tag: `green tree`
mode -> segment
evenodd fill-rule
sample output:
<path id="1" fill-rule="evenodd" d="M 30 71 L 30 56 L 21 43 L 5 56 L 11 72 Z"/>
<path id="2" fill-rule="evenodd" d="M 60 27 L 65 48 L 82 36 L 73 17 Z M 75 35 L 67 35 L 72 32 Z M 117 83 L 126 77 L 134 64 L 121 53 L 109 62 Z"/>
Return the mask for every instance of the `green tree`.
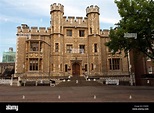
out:
<path id="1" fill-rule="evenodd" d="M 109 38 L 110 36 L 110 41 L 104 44 L 107 46 L 112 50 L 113 50 L 113 54 L 119 50 L 122 51 L 123 49 L 125 53 L 127 56 L 128 49 L 129 51 L 133 49 L 134 49 L 145 54 L 147 56 L 153 59 L 154 59 L 154 50 L 153 46 L 154 40 L 154 1 L 152 0 L 115 0 L 115 2 L 118 8 L 118 11 L 121 17 L 121 19 L 118 23 L 114 24 L 118 26 L 117 27 L 113 29 L 113 28 L 110 29 L 110 33 Z M 137 39 L 129 38 L 124 37 L 124 33 L 137 33 Z"/>

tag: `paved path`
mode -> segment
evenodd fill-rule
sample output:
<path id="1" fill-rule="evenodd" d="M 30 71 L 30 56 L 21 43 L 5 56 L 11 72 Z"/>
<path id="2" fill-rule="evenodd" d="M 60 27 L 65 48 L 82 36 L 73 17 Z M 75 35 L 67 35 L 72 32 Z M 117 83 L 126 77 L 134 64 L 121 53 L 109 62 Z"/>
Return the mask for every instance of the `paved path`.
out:
<path id="1" fill-rule="evenodd" d="M 51 113 L 56 110 L 58 112 L 79 112 L 113 112 L 128 112 L 137 111 L 141 112 L 142 111 L 149 112 L 153 112 L 154 110 L 154 87 L 140 86 L 131 86 L 101 85 L 95 83 L 94 87 L 91 83 L 93 82 L 87 82 L 87 84 L 86 84 L 82 82 L 83 87 L 78 84 L 70 83 L 69 84 L 69 85 L 64 84 L 58 85 L 54 87 L 46 86 L 20 86 L 22 87 L 14 86 L 0 85 L 0 113 L 8 112 L 8 110 L 6 110 L 6 106 L 10 105 L 17 106 L 19 110 L 18 112 L 20 113 L 35 112 L 40 112 L 44 113 L 47 112 L 51 112 Z M 11 112 L 17 112 L 16 110 L 12 110 Z M 70 84 L 74 84 L 74 86 L 70 86 Z M 79 83 L 81 82 L 80 80 Z"/>
<path id="2" fill-rule="evenodd" d="M 68 81 L 62 82 L 54 87 L 46 86 L 23 86 L 17 87 L 19 86 L 0 85 L 0 102 L 154 102 L 154 87 L 150 86 L 126 86 L 118 85 L 120 86 L 112 85 L 104 85 L 95 81 L 86 81 L 84 77 L 74 77 L 76 78 L 71 78 L 71 81 Z"/>
<path id="3" fill-rule="evenodd" d="M 98 86 L 76 86 L 68 87 L 62 86 L 64 87 L 60 87 L 54 86 L 56 87 L 44 86 L 22 86 L 20 87 L 16 86 L 12 86 L 0 85 L 0 102 L 154 102 L 154 87 L 140 86 L 122 86 L 110 85 L 108 86 L 104 85 Z"/>

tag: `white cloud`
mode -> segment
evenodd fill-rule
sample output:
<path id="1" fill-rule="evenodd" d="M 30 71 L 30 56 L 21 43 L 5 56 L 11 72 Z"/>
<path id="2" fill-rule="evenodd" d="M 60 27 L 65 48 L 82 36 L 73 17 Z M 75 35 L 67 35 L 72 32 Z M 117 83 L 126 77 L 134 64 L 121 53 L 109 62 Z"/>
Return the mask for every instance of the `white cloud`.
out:
<path id="1" fill-rule="evenodd" d="M 119 22 L 119 19 L 117 18 L 110 18 L 100 17 L 100 21 L 101 23 L 105 23 L 114 24 Z"/>
<path id="2" fill-rule="evenodd" d="M 30 1 L 24 0 L 10 0 L 8 1 L 4 1 L 13 9 L 19 10 L 27 13 L 28 14 L 39 16 L 45 16 L 49 18 L 50 18 L 50 5 L 54 3 L 62 3 L 60 4 L 64 5 L 64 15 L 67 16 L 80 16 L 85 17 L 86 15 L 86 7 L 92 5 L 98 5 L 100 8 L 100 22 L 113 24 L 117 23 L 120 18 L 117 10 L 118 10 L 115 3 L 114 4 L 114 0 L 77 0 L 78 1 L 70 0 L 57 0 L 53 1 L 49 0 L 37 0 L 37 3 L 36 0 L 28 0 Z M 35 20 L 32 19 L 28 17 L 26 18 L 18 17 L 20 16 L 13 17 L 6 14 L 7 15 L 0 15 L 0 21 L 4 21 L 5 22 L 10 21 L 28 23 L 35 23 Z M 41 21 L 44 19 L 40 19 L 40 22 L 42 23 L 45 21 Z M 76 2 L 78 3 L 75 3 Z"/>
<path id="3" fill-rule="evenodd" d="M 26 18 L 24 18 L 15 16 L 5 15 L 1 15 L 0 13 L 0 22 L 14 22 L 15 23 L 24 22 L 28 23 L 26 22 L 31 22 L 33 20 Z"/>
<path id="4" fill-rule="evenodd" d="M 49 0 L 16 0 L 8 0 L 10 1 L 5 1 L 8 5 L 14 9 L 19 10 L 25 12 L 29 14 L 35 15 L 46 16 L 50 17 L 50 5 L 54 3 L 62 3 L 60 4 L 64 5 L 64 15 L 67 16 L 86 16 L 85 10 L 86 12 L 86 7 L 92 5 L 98 5 L 100 8 L 100 13 L 103 18 L 110 18 L 114 20 L 115 20 L 119 19 L 117 10 L 116 6 L 114 2 L 114 0 L 76 0 L 78 1 L 70 0 L 57 0 L 53 1 Z M 108 20 L 107 22 L 109 22 Z"/>

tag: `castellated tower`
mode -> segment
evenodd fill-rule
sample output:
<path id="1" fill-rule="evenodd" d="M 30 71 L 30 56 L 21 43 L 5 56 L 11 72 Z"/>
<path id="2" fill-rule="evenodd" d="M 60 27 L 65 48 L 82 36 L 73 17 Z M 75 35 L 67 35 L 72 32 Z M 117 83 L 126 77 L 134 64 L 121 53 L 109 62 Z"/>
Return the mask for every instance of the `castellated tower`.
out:
<path id="1" fill-rule="evenodd" d="M 86 8 L 86 15 L 88 19 L 88 25 L 87 23 L 88 31 L 88 36 L 89 40 L 88 41 L 88 45 L 89 57 L 91 64 L 92 65 L 94 66 L 94 70 L 97 72 L 101 72 L 99 71 L 102 70 L 101 63 L 101 46 L 100 41 L 101 43 L 100 37 L 100 33 L 99 33 L 100 31 L 99 14 L 100 16 L 99 11 L 99 7 L 97 6 L 92 5 Z M 91 48 L 93 49 L 90 49 Z"/>
<path id="2" fill-rule="evenodd" d="M 63 18 L 64 10 L 64 6 L 59 3 L 58 4 L 54 3 L 55 4 L 50 5 L 50 9 L 51 21 L 51 46 L 52 44 L 51 49 L 51 61 L 50 63 L 51 67 L 50 65 L 52 71 L 52 75 L 59 75 L 60 73 L 60 66 L 62 65 L 63 61 L 63 47 L 64 49 L 63 40 L 64 36 L 63 35 Z"/>
<path id="3" fill-rule="evenodd" d="M 52 29 L 52 33 L 62 33 L 62 27 L 63 23 L 62 25 L 63 21 L 64 7 L 63 5 L 54 3 L 54 5 L 53 3 L 50 7 L 51 11 L 50 10 L 51 20 L 51 29 L 52 27 L 51 31 Z"/>
<path id="4" fill-rule="evenodd" d="M 86 15 L 88 18 L 88 33 L 89 35 L 94 34 L 99 34 L 100 29 L 99 20 L 99 15 L 100 15 L 99 11 L 99 7 L 97 6 L 95 6 L 91 5 L 91 6 L 86 8 Z"/>

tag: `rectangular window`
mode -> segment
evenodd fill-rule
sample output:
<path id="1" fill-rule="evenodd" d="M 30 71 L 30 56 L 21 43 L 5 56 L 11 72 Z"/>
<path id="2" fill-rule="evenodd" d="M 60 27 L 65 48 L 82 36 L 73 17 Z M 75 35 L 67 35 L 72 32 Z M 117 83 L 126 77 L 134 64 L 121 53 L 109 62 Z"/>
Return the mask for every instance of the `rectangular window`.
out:
<path id="1" fill-rule="evenodd" d="M 148 74 L 152 74 L 152 67 L 148 67 Z"/>
<path id="2" fill-rule="evenodd" d="M 87 71 L 87 64 L 85 64 L 85 71 Z"/>
<path id="3" fill-rule="evenodd" d="M 81 54 L 85 53 L 85 45 L 81 45 L 79 46 L 80 48 L 80 52 Z"/>
<path id="4" fill-rule="evenodd" d="M 92 28 L 90 26 L 90 34 L 92 34 Z"/>
<path id="5" fill-rule="evenodd" d="M 72 48 L 73 48 L 72 44 L 68 44 L 67 46 L 66 44 L 66 53 L 72 53 Z"/>
<path id="6" fill-rule="evenodd" d="M 59 50 L 59 43 L 55 43 L 55 52 L 58 52 Z"/>
<path id="7" fill-rule="evenodd" d="M 94 44 L 94 52 L 97 52 L 97 44 Z"/>
<path id="8" fill-rule="evenodd" d="M 30 51 L 38 51 L 39 47 L 39 42 L 30 42 Z"/>
<path id="9" fill-rule="evenodd" d="M 9 62 L 13 62 L 15 58 L 13 56 L 9 55 L 7 55 L 8 61 Z"/>
<path id="10" fill-rule="evenodd" d="M 91 70 L 93 70 L 94 69 L 93 62 L 91 65 Z"/>
<path id="11" fill-rule="evenodd" d="M 60 64 L 60 71 L 62 71 L 62 64 Z"/>
<path id="12" fill-rule="evenodd" d="M 65 72 L 69 71 L 68 70 L 68 66 L 69 65 L 65 64 Z"/>
<path id="13" fill-rule="evenodd" d="M 28 59 L 30 60 L 29 63 L 29 70 L 32 71 L 38 71 L 38 58 L 31 58 L 33 59 Z"/>
<path id="14" fill-rule="evenodd" d="M 67 36 L 72 36 L 72 30 L 67 30 L 67 32 L 66 30 L 67 34 L 66 32 Z"/>
<path id="15" fill-rule="evenodd" d="M 83 30 L 79 30 L 79 37 L 84 37 L 85 35 L 85 31 Z"/>
<path id="16" fill-rule="evenodd" d="M 112 58 L 114 59 L 109 59 L 109 69 L 112 70 L 119 70 L 120 68 L 120 58 Z"/>
<path id="17" fill-rule="evenodd" d="M 42 59 L 40 59 L 39 64 L 39 69 L 41 72 L 42 68 Z"/>
<path id="18" fill-rule="evenodd" d="M 109 69 L 112 70 L 112 59 L 109 59 Z"/>

